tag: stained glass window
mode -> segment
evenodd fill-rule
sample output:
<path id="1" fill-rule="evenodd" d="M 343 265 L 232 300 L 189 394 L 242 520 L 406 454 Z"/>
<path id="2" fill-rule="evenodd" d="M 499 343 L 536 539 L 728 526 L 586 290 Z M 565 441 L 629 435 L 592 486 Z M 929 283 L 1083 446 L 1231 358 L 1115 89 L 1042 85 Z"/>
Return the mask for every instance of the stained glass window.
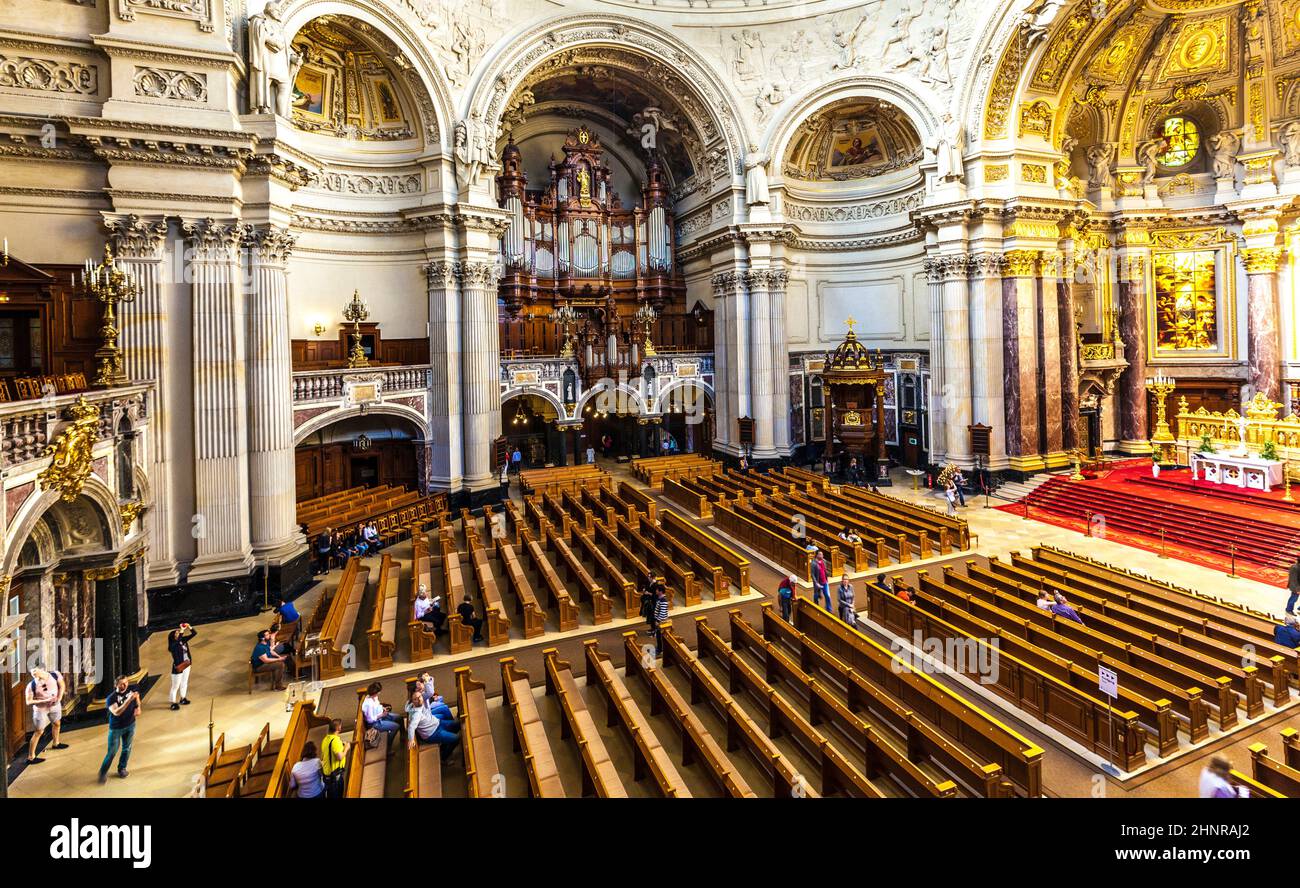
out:
<path id="1" fill-rule="evenodd" d="M 1183 167 L 1192 161 L 1196 156 L 1200 146 L 1200 130 L 1192 119 L 1181 117 L 1169 117 L 1163 122 L 1162 133 L 1165 140 L 1165 149 L 1157 158 L 1162 166 L 1173 168 Z"/>
<path id="2" fill-rule="evenodd" d="M 1212 250 L 1159 253 L 1154 256 L 1156 346 L 1163 350 L 1207 350 L 1218 348 L 1216 266 L 1217 252 Z"/>

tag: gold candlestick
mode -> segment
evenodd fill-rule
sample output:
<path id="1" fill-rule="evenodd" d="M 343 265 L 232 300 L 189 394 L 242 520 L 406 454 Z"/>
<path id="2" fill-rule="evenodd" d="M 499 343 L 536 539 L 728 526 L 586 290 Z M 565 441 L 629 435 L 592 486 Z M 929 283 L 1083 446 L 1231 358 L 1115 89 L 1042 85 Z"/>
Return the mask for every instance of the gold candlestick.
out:
<path id="1" fill-rule="evenodd" d="M 134 302 L 138 294 L 137 284 L 131 276 L 116 266 L 115 259 L 109 244 L 105 244 L 103 261 L 98 265 L 88 260 L 80 278 L 84 289 L 105 305 L 100 333 L 103 345 L 94 353 L 98 364 L 95 382 L 97 386 L 106 387 L 125 384 L 127 380 L 123 371 L 123 358 L 118 342 L 120 331 L 117 321 L 116 308 L 118 304 Z"/>
<path id="2" fill-rule="evenodd" d="M 1171 463 L 1175 461 L 1174 446 L 1176 440 L 1172 434 L 1167 420 L 1166 399 L 1175 389 L 1175 380 L 1158 372 L 1156 376 L 1146 380 L 1146 389 L 1155 395 L 1157 408 L 1157 419 L 1155 432 L 1151 440 L 1152 445 L 1160 449 L 1160 463 Z"/>
<path id="3" fill-rule="evenodd" d="M 635 316 L 637 321 L 643 325 L 645 329 L 644 342 L 644 357 L 654 357 L 657 353 L 653 345 L 650 332 L 651 326 L 657 316 L 653 308 L 647 303 L 640 306 L 637 311 Z"/>
<path id="4" fill-rule="evenodd" d="M 1284 493 L 1283 500 L 1292 503 L 1294 499 L 1290 491 L 1290 483 L 1291 481 L 1289 469 L 1289 459 L 1284 461 L 1283 471 L 1284 483 Z"/>
<path id="5" fill-rule="evenodd" d="M 553 309 L 549 317 L 552 322 L 561 325 L 563 332 L 563 343 L 560 354 L 561 358 L 572 358 L 575 354 L 570 336 L 570 328 L 577 318 L 577 311 L 566 301 L 562 306 Z"/>
<path id="6" fill-rule="evenodd" d="M 355 290 L 351 301 L 343 310 L 344 319 L 353 323 L 353 330 L 352 335 L 353 342 L 348 359 L 348 368 L 367 367 L 369 363 L 361 344 L 360 322 L 368 319 L 368 307 L 359 299 L 359 291 Z"/>

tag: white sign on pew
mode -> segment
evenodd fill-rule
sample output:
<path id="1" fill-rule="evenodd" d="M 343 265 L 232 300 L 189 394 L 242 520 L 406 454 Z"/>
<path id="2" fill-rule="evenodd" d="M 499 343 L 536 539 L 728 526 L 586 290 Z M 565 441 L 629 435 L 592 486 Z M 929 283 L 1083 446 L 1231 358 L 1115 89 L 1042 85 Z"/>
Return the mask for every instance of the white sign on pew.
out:
<path id="1" fill-rule="evenodd" d="M 1098 665 L 1098 671 L 1099 689 L 1104 694 L 1113 699 L 1118 696 L 1118 677 L 1116 672 L 1103 665 Z"/>

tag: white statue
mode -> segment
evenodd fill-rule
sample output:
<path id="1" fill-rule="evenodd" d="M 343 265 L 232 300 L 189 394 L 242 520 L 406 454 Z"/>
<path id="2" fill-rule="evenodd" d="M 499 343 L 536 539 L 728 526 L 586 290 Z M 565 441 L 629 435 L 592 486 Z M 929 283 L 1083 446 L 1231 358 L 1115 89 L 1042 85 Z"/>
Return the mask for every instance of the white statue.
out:
<path id="1" fill-rule="evenodd" d="M 284 33 L 279 0 L 269 0 L 262 14 L 250 17 L 248 24 L 249 80 L 249 100 L 250 112 L 258 114 L 274 113 L 287 118 L 291 116 L 293 84 L 293 76 L 302 59 L 291 49 Z"/>
<path id="2" fill-rule="evenodd" d="M 964 177 L 964 164 L 962 155 L 964 148 L 964 132 L 960 122 L 950 114 L 944 114 L 943 125 L 935 140 L 928 146 L 934 153 L 937 164 L 937 177 L 940 182 L 962 181 Z"/>
<path id="3" fill-rule="evenodd" d="M 456 173 L 458 182 L 461 188 L 469 187 L 477 183 L 482 167 L 477 140 L 477 130 L 469 120 L 463 119 L 456 123 L 454 133 L 454 154 L 456 161 Z"/>
<path id="4" fill-rule="evenodd" d="M 1151 139 L 1139 145 L 1137 153 L 1138 163 L 1144 168 L 1139 181 L 1145 187 L 1153 182 L 1158 170 L 1159 162 L 1158 158 L 1162 151 L 1165 144 L 1163 139 Z"/>
<path id="5" fill-rule="evenodd" d="M 1300 166 L 1300 121 L 1293 121 L 1283 126 L 1279 133 L 1285 163 L 1288 167 L 1293 166 Z"/>
<path id="6" fill-rule="evenodd" d="M 921 48 L 923 55 L 921 69 L 918 74 L 919 78 L 928 83 L 949 83 L 951 78 L 948 59 L 947 38 L 947 29 L 939 24 L 926 29 Z"/>
<path id="7" fill-rule="evenodd" d="M 1228 131 L 1221 131 L 1210 138 L 1209 142 L 1213 152 L 1212 157 L 1213 173 L 1216 179 L 1225 178 L 1233 178 L 1235 173 L 1236 155 L 1240 146 L 1240 139 L 1235 133 Z"/>
<path id="8" fill-rule="evenodd" d="M 839 58 L 832 66 L 832 70 L 851 69 L 856 68 L 861 61 L 859 53 L 859 41 L 864 37 L 867 30 L 867 17 L 863 15 L 852 28 L 836 28 L 833 34 L 833 41 L 839 51 Z"/>
<path id="9" fill-rule="evenodd" d="M 1085 158 L 1089 167 L 1089 173 L 1088 184 L 1090 188 L 1112 188 L 1114 184 L 1113 172 L 1111 163 L 1115 149 L 1113 144 L 1101 143 L 1090 147 L 1085 152 Z"/>
<path id="10" fill-rule="evenodd" d="M 761 84 L 755 97 L 756 118 L 760 121 L 764 119 L 770 109 L 782 103 L 785 98 L 784 89 L 781 84 L 774 81 L 769 81 Z"/>
<path id="11" fill-rule="evenodd" d="M 767 154 L 758 152 L 752 145 L 751 150 L 744 158 L 746 198 L 746 206 L 765 205 L 769 203 L 769 195 L 767 175 L 765 167 L 769 159 Z"/>
<path id="12" fill-rule="evenodd" d="M 1066 4 L 1066 0 L 1039 0 L 1027 9 L 1022 18 L 1028 32 L 1028 46 L 1032 47 L 1047 35 L 1051 25 Z"/>
<path id="13" fill-rule="evenodd" d="M 881 54 L 882 58 L 887 55 L 893 44 L 898 43 L 906 50 L 910 45 L 910 29 L 912 24 L 920 15 L 923 10 L 923 5 L 919 4 L 914 10 L 910 3 L 905 5 L 895 18 L 890 29 L 891 35 L 882 47 Z"/>

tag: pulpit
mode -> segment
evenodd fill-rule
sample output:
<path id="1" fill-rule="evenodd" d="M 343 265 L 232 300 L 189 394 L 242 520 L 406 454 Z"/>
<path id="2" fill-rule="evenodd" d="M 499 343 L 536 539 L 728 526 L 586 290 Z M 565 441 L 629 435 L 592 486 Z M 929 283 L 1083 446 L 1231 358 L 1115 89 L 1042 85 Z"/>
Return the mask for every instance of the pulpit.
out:
<path id="1" fill-rule="evenodd" d="M 830 409 L 832 433 L 827 437 L 825 455 L 845 463 L 854 456 L 864 463 L 875 463 L 875 476 L 879 479 L 887 478 L 888 457 L 884 424 L 884 392 L 886 376 L 882 359 L 877 355 L 874 362 L 868 350 L 857 338 L 853 328 L 855 322 L 852 318 L 847 320 L 848 331 L 844 340 L 827 358 L 822 377 Z"/>

